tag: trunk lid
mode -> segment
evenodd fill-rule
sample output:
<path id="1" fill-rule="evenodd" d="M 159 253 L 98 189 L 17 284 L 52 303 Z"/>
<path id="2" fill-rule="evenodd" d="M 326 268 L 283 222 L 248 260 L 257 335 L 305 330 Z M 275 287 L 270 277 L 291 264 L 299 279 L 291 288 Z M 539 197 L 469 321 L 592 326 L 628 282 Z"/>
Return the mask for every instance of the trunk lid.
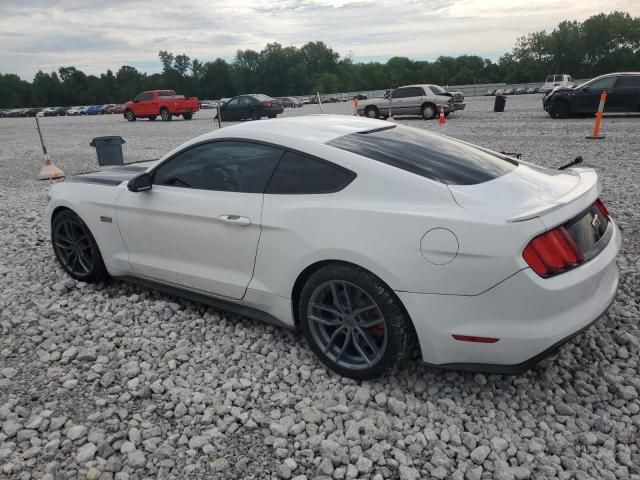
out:
<path id="1" fill-rule="evenodd" d="M 456 202 L 464 208 L 493 215 L 507 222 L 516 222 L 529 220 L 538 217 L 548 226 L 561 223 L 588 208 L 598 197 L 599 187 L 595 170 L 588 168 L 577 168 L 560 171 L 541 168 L 530 164 L 520 162 L 518 167 L 511 172 L 490 181 L 474 185 L 452 185 L 448 186 Z"/>

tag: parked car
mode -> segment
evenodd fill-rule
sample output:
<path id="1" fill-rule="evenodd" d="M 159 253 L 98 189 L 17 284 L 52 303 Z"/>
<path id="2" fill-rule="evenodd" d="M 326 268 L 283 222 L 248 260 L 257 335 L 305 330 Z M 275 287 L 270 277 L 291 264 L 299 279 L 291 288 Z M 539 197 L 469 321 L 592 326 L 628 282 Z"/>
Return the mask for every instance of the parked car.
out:
<path id="1" fill-rule="evenodd" d="M 28 109 L 21 108 L 9 110 L 5 113 L 5 117 L 11 118 L 15 118 L 24 116 L 23 112 Z"/>
<path id="2" fill-rule="evenodd" d="M 124 109 L 125 111 L 124 105 L 113 104 L 103 109 L 105 114 L 120 114 L 124 113 Z"/>
<path id="3" fill-rule="evenodd" d="M 448 92 L 440 86 L 431 84 L 411 85 L 397 88 L 390 92 L 391 98 L 370 99 L 359 102 L 357 110 L 358 114 L 371 118 L 388 117 L 390 108 L 392 115 L 420 115 L 425 119 L 435 118 L 441 107 L 447 116 L 454 111 L 463 110 L 466 105 L 464 101 L 464 94 L 460 92 Z"/>
<path id="4" fill-rule="evenodd" d="M 126 102 L 124 116 L 128 121 L 134 121 L 138 118 L 147 118 L 154 121 L 159 115 L 163 121 L 170 121 L 174 115 L 182 116 L 184 120 L 191 120 L 193 116 L 199 109 L 199 102 L 197 97 L 186 97 L 183 95 L 179 95 L 173 90 L 153 90 L 140 93 L 133 101 Z"/>
<path id="5" fill-rule="evenodd" d="M 530 368 L 603 314 L 616 296 L 619 276 L 616 261 L 622 235 L 599 197 L 601 186 L 595 169 L 548 170 L 435 133 L 377 120 L 338 115 L 291 117 L 255 126 L 247 123 L 216 130 L 191 140 L 156 161 L 78 175 L 50 187 L 45 219 L 51 228 L 52 250 L 66 274 L 81 282 L 98 282 L 109 276 L 137 280 L 144 285 L 292 328 L 300 328 L 313 352 L 332 370 L 359 380 L 380 376 L 413 352 L 414 339 L 425 363 L 452 369 L 516 373 Z"/>
<path id="6" fill-rule="evenodd" d="M 103 105 L 94 105 L 86 108 L 84 113 L 87 115 L 96 115 L 103 114 Z"/>
<path id="7" fill-rule="evenodd" d="M 220 107 L 220 113 L 223 121 L 235 121 L 247 119 L 258 120 L 263 117 L 274 118 L 279 114 L 283 113 L 283 107 L 278 101 L 266 95 L 260 94 L 247 94 L 234 97 Z M 214 116 L 217 120 L 218 115 Z"/>
<path id="8" fill-rule="evenodd" d="M 575 84 L 573 79 L 571 75 L 565 74 L 556 74 L 547 76 L 543 85 L 539 90 L 542 93 L 546 93 L 551 91 L 556 87 L 573 87 Z"/>
<path id="9" fill-rule="evenodd" d="M 526 93 L 526 89 L 521 87 L 514 89 L 514 94 L 519 95 L 524 94 Z"/>
<path id="10" fill-rule="evenodd" d="M 514 89 L 512 88 L 506 88 L 503 94 L 506 95 L 513 95 L 514 93 Z"/>
<path id="11" fill-rule="evenodd" d="M 292 97 L 283 97 L 278 99 L 283 104 L 281 105 L 285 108 L 297 108 L 302 107 L 302 103 L 297 99 Z"/>
<path id="12" fill-rule="evenodd" d="M 44 109 L 40 108 L 35 107 L 37 108 L 31 108 L 23 109 L 22 113 L 21 114 L 22 117 L 34 117 L 40 112 Z"/>
<path id="13" fill-rule="evenodd" d="M 538 89 L 533 87 L 528 87 L 526 91 L 527 94 L 533 94 L 538 92 Z"/>
<path id="14" fill-rule="evenodd" d="M 362 94 L 358 94 L 353 97 L 356 98 L 360 101 L 361 100 L 366 100 L 368 99 L 367 95 Z"/>
<path id="15" fill-rule="evenodd" d="M 82 114 L 83 109 L 84 108 L 79 106 L 75 106 L 69 108 L 66 113 L 67 116 L 77 116 Z"/>
<path id="16" fill-rule="evenodd" d="M 108 114 L 112 113 L 111 110 L 114 106 L 115 108 L 115 104 L 104 104 L 106 105 L 102 105 L 100 112 L 102 114 Z"/>
<path id="17" fill-rule="evenodd" d="M 497 89 L 495 93 L 495 95 L 504 95 L 505 91 L 505 89 Z"/>
<path id="18" fill-rule="evenodd" d="M 552 118 L 565 118 L 575 115 L 592 115 L 597 112 L 601 93 L 606 90 L 607 96 L 603 111 L 607 113 L 622 112 L 640 112 L 640 72 L 629 72 L 627 73 L 616 73 L 603 75 L 576 87 L 557 87 L 543 97 L 543 107 Z"/>
<path id="19" fill-rule="evenodd" d="M 44 110 L 44 116 L 65 116 L 68 109 L 68 107 L 51 107 Z"/>
<path id="20" fill-rule="evenodd" d="M 485 96 L 494 96 L 496 94 L 496 90 L 494 89 L 489 89 L 485 94 Z"/>
<path id="21" fill-rule="evenodd" d="M 214 102 L 206 100 L 203 100 L 199 102 L 199 105 L 200 109 L 210 109 L 215 108 L 215 106 Z"/>

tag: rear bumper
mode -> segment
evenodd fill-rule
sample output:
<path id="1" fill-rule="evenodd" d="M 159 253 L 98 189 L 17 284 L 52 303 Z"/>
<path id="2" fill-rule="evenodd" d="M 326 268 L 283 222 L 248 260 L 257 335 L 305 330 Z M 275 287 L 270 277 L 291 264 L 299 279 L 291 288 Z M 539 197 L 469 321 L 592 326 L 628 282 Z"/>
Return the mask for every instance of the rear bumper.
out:
<path id="1" fill-rule="evenodd" d="M 425 362 L 435 367 L 501 373 L 518 373 L 528 369 L 600 318 L 615 298 L 618 285 L 618 271 L 615 260 L 621 241 L 620 233 L 616 227 L 608 245 L 596 258 L 570 271 L 544 280 L 528 268 L 520 271 L 484 293 L 476 296 L 436 295 L 397 292 L 413 321 Z M 454 340 L 453 334 L 499 338 L 496 343 L 474 343 Z"/>

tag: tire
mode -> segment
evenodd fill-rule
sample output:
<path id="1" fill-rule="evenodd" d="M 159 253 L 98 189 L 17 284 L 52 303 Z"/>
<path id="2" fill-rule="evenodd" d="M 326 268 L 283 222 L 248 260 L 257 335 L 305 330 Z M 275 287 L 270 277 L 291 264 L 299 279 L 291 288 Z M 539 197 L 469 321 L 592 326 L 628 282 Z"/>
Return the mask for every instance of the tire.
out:
<path id="1" fill-rule="evenodd" d="M 548 112 L 551 117 L 555 119 L 561 119 L 568 118 L 570 114 L 569 108 L 569 104 L 564 101 L 554 101 L 550 106 Z"/>
<path id="2" fill-rule="evenodd" d="M 126 120 L 131 122 L 136 121 L 136 117 L 134 113 L 130 110 L 126 110 L 124 116 Z"/>
<path id="3" fill-rule="evenodd" d="M 108 274 L 98 246 L 88 227 L 77 214 L 70 210 L 64 210 L 55 216 L 52 221 L 51 232 L 51 240 L 56 257 L 65 272 L 76 280 L 91 283 L 98 282 L 107 278 Z"/>
<path id="4" fill-rule="evenodd" d="M 185 113 L 182 115 L 184 120 L 191 120 L 193 118 L 193 114 L 191 113 Z"/>
<path id="5" fill-rule="evenodd" d="M 436 107 L 435 105 L 431 103 L 426 103 L 428 104 L 423 105 L 421 109 L 421 114 L 423 118 L 423 119 L 428 120 L 434 119 L 438 112 Z"/>
<path id="6" fill-rule="evenodd" d="M 172 119 L 172 115 L 166 107 L 162 107 L 160 110 L 160 114 L 162 121 L 171 121 Z"/>
<path id="7" fill-rule="evenodd" d="M 374 106 L 371 106 L 366 108 L 364 112 L 366 117 L 376 119 L 380 117 L 380 114 L 378 108 Z"/>
<path id="8" fill-rule="evenodd" d="M 250 115 L 250 118 L 253 120 L 260 120 L 261 117 L 258 112 L 254 111 L 252 111 Z"/>
<path id="9" fill-rule="evenodd" d="M 149 119 L 147 120 L 154 121 L 157 119 L 157 116 L 151 116 L 147 118 Z"/>
<path id="10" fill-rule="evenodd" d="M 411 352 L 413 343 L 413 331 L 411 322 L 393 291 L 370 272 L 356 266 L 341 264 L 330 264 L 313 273 L 302 288 L 298 313 L 303 333 L 312 350 L 327 367 L 344 376 L 359 380 L 372 379 L 378 377 L 398 363 L 408 357 Z M 342 315 L 342 319 L 325 308 L 321 309 L 317 305 L 327 305 L 329 309 Z M 361 313 L 350 317 L 349 313 L 359 309 Z M 329 301 L 335 301 L 336 297 L 342 297 L 332 305 Z"/>

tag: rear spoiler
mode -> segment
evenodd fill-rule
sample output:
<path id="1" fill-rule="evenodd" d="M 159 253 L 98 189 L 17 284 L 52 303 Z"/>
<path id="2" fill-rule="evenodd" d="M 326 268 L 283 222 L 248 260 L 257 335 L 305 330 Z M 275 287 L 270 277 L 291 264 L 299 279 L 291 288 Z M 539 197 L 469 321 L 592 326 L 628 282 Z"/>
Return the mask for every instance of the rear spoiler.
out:
<path id="1" fill-rule="evenodd" d="M 578 173 L 580 178 L 579 182 L 574 189 L 550 204 L 522 213 L 517 216 L 507 220 L 508 223 L 512 223 L 526 221 L 538 217 L 549 214 L 566 206 L 574 202 L 578 211 L 585 209 L 599 196 L 602 190 L 596 171 L 592 168 L 575 168 L 570 171 Z"/>

